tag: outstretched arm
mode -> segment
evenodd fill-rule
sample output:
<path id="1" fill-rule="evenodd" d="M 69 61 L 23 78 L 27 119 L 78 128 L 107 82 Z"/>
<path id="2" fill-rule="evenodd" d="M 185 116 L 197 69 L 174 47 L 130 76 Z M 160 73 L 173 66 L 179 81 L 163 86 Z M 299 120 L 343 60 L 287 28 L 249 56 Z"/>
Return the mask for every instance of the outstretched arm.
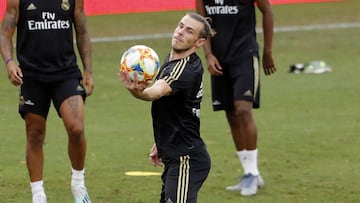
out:
<path id="1" fill-rule="evenodd" d="M 147 88 L 148 84 L 149 83 L 140 82 L 138 81 L 137 76 L 138 75 L 134 74 L 134 81 L 131 80 L 127 71 L 121 71 L 119 75 L 120 80 L 127 90 L 136 98 L 147 101 L 152 101 L 164 96 L 170 95 L 172 93 L 172 89 L 168 83 L 164 80 L 163 79 L 157 80 L 154 84 Z"/>

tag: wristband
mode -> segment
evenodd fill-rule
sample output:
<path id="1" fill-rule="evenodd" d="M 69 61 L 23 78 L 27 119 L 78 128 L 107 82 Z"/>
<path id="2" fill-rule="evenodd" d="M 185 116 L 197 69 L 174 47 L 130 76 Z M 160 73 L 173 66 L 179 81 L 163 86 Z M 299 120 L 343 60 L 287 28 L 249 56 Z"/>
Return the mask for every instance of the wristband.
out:
<path id="1" fill-rule="evenodd" d="M 5 61 L 5 65 L 6 65 L 12 61 L 13 61 L 13 58 L 9 57 L 11 58 L 9 58 Z"/>

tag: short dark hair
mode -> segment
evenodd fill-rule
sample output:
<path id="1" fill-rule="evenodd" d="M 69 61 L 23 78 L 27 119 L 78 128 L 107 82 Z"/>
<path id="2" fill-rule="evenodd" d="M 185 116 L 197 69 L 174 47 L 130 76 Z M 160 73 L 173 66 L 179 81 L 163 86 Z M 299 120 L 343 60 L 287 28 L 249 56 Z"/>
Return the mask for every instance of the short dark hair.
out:
<path id="1" fill-rule="evenodd" d="M 203 28 L 200 32 L 200 34 L 199 38 L 203 38 L 207 39 L 211 36 L 212 32 L 211 27 L 209 23 L 206 18 L 196 13 L 188 13 L 187 15 L 196 20 L 202 23 L 203 24 Z"/>

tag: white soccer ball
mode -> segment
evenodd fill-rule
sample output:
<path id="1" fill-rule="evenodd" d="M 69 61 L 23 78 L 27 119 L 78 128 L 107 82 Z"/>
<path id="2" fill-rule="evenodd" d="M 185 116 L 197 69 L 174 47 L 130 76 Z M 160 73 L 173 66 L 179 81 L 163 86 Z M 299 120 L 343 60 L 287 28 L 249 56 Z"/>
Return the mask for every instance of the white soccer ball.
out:
<path id="1" fill-rule="evenodd" d="M 137 74 L 137 80 L 145 82 L 154 79 L 158 72 L 160 67 L 160 61 L 158 56 L 156 52 L 151 48 L 147 46 L 143 45 L 135 45 L 126 50 L 123 54 L 121 58 L 120 66 L 120 70 L 125 70 L 129 72 L 130 79 L 134 81 L 134 74 Z"/>

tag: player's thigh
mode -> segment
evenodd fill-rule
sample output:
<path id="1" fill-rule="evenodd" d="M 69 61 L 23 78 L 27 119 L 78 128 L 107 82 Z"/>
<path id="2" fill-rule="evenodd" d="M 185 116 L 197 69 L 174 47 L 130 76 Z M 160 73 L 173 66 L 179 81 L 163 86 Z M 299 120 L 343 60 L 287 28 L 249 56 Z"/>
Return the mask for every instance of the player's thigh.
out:
<path id="1" fill-rule="evenodd" d="M 189 191 L 187 195 L 188 197 L 187 199 L 189 203 L 192 202 L 197 202 L 198 192 L 199 194 L 200 189 L 207 178 L 210 171 L 211 166 L 211 162 L 210 157 L 207 151 L 205 150 L 198 153 L 191 155 L 190 164 L 190 174 L 189 187 L 188 189 Z"/>
<path id="2" fill-rule="evenodd" d="M 211 163 L 210 162 L 210 157 L 206 151 L 192 155 L 188 155 L 179 157 L 179 159 L 175 161 L 171 161 L 171 163 L 167 170 L 165 179 L 164 184 L 165 185 L 164 190 L 165 201 L 173 201 L 191 203 L 196 203 L 198 193 L 202 185 L 206 179 L 209 173 Z"/>
<path id="3" fill-rule="evenodd" d="M 19 100 L 19 114 L 24 118 L 27 113 L 31 113 L 42 116 L 45 120 L 47 117 L 50 106 L 51 100 L 51 87 L 49 84 L 33 80 L 28 78 L 24 78 L 23 83 L 20 87 Z"/>
<path id="4" fill-rule="evenodd" d="M 84 113 L 84 101 L 86 93 L 84 89 L 79 80 L 71 79 L 70 80 L 62 81 L 57 85 L 53 92 L 53 97 L 52 95 L 54 105 L 58 113 L 62 118 L 66 126 L 78 125 L 82 125 Z"/>
<path id="5" fill-rule="evenodd" d="M 82 97 L 79 95 L 74 95 L 65 99 L 60 106 L 59 112 L 62 118 L 65 125 L 66 126 L 83 125 L 84 113 L 84 105 Z"/>
<path id="6" fill-rule="evenodd" d="M 257 101 L 258 92 L 260 83 L 259 72 L 259 59 L 255 56 L 250 56 L 241 61 L 232 68 L 230 74 L 232 78 L 233 84 L 232 89 L 233 87 L 233 93 L 234 101 L 243 100 L 252 102 Z"/>
<path id="7" fill-rule="evenodd" d="M 211 90 L 212 100 L 213 110 L 216 111 L 230 109 L 234 108 L 233 107 L 233 92 L 232 83 L 230 77 L 224 71 L 224 75 L 218 76 L 211 76 Z"/>
<path id="8" fill-rule="evenodd" d="M 46 119 L 42 116 L 38 114 L 27 112 L 24 116 L 24 118 L 26 126 L 26 130 L 27 142 L 31 145 L 35 147 L 36 146 L 41 146 L 45 138 L 46 128 Z"/>

